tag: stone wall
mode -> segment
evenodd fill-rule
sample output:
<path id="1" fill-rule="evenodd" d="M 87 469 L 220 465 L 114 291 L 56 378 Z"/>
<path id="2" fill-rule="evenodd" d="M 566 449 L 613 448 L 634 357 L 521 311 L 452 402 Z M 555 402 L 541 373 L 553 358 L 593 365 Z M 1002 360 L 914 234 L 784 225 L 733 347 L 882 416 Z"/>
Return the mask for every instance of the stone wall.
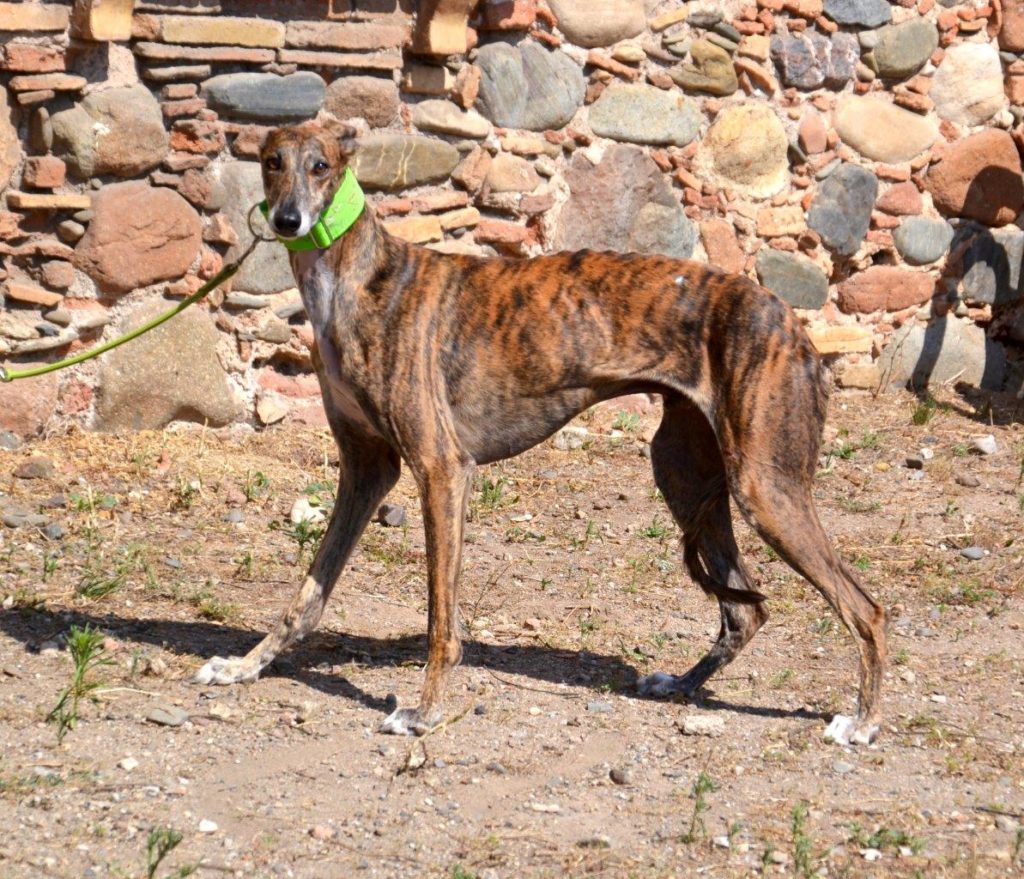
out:
<path id="1" fill-rule="evenodd" d="M 425 3 L 417 24 L 411 0 L 173 0 L 149 2 L 0 3 L 0 278 L 0 354 L 12 365 L 54 360 L 116 335 L 197 288 L 248 243 L 247 210 L 261 197 L 256 152 L 267 127 L 329 111 L 361 128 L 356 173 L 393 234 L 449 252 L 523 254 L 582 247 L 666 252 L 752 275 L 798 308 L 842 386 L 876 389 L 929 378 L 1019 388 L 1012 361 L 1024 338 L 1020 267 L 1024 252 L 1020 149 L 1024 144 L 1024 0 L 729 0 L 719 3 L 640 0 L 486 0 L 460 20 L 457 2 Z M 0 387 L 0 427 L 30 434 L 74 420 L 102 429 L 156 427 L 178 418 L 226 424 L 322 418 L 307 346 L 311 335 L 281 247 L 261 245 L 227 292 L 102 360 L 51 377 Z"/>

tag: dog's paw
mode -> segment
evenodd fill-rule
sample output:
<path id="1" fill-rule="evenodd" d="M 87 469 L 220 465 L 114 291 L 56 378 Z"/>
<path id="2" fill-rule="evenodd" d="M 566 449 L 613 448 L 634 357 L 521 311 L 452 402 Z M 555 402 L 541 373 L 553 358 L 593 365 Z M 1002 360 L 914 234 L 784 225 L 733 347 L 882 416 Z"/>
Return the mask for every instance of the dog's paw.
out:
<path id="1" fill-rule="evenodd" d="M 215 656 L 199 669 L 193 678 L 193 683 L 226 685 L 230 684 L 255 681 L 259 675 L 259 669 L 254 667 L 243 658 L 233 657 L 226 658 Z"/>
<path id="2" fill-rule="evenodd" d="M 870 745 L 878 735 L 880 727 L 878 723 L 871 723 L 843 715 L 836 715 L 829 724 L 824 734 L 826 739 L 830 739 L 839 745 Z"/>
<path id="3" fill-rule="evenodd" d="M 693 696 L 693 690 L 689 685 L 685 676 L 676 676 L 662 672 L 655 672 L 640 679 L 637 683 L 637 690 L 639 695 L 654 698 L 670 698 L 676 696 L 682 696 L 689 699 Z"/>
<path id="4" fill-rule="evenodd" d="M 379 729 L 380 733 L 399 735 L 410 735 L 423 736 L 430 732 L 437 724 L 423 717 L 419 708 L 397 708 L 383 721 Z"/>

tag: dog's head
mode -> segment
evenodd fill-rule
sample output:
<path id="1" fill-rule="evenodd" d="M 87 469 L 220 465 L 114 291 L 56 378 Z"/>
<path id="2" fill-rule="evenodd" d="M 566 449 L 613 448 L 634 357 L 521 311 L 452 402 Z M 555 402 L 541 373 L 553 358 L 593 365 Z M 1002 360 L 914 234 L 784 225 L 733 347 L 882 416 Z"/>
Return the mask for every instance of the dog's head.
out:
<path id="1" fill-rule="evenodd" d="M 322 118 L 272 130 L 259 150 L 264 188 L 268 206 L 267 220 L 275 234 L 283 238 L 297 238 L 307 234 L 334 197 L 355 147 L 356 130 L 330 117 Z"/>

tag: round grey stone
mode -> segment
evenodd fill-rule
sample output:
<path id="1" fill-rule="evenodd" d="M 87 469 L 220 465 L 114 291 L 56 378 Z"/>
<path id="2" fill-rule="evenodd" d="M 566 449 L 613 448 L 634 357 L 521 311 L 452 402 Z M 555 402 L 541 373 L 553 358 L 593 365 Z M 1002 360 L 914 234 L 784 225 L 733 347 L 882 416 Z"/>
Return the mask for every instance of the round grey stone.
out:
<path id="1" fill-rule="evenodd" d="M 874 62 L 877 73 L 885 79 L 904 79 L 914 74 L 921 69 L 938 46 L 938 32 L 933 23 L 924 18 L 916 18 L 900 24 L 887 26 L 878 31 L 878 41 L 874 51 Z"/>
<path id="2" fill-rule="evenodd" d="M 902 258 L 910 265 L 925 265 L 936 261 L 946 253 L 953 238 L 953 230 L 949 223 L 944 220 L 939 220 L 922 217 L 910 217 L 905 219 L 893 234 L 895 245 Z"/>

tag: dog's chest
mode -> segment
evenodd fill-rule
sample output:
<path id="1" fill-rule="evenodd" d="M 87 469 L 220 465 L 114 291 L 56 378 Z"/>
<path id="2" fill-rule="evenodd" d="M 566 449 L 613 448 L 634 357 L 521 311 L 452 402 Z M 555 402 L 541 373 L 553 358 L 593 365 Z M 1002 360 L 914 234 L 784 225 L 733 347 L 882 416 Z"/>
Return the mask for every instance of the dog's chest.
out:
<path id="1" fill-rule="evenodd" d="M 335 335 L 340 329 L 336 324 L 336 312 L 337 280 L 327 259 L 319 252 L 299 252 L 293 258 L 293 268 L 307 315 L 310 320 L 321 365 L 321 385 L 326 409 L 339 411 L 348 421 L 357 423 L 371 432 L 377 433 L 358 401 L 352 376 L 344 369 L 342 353 L 339 349 Z"/>

